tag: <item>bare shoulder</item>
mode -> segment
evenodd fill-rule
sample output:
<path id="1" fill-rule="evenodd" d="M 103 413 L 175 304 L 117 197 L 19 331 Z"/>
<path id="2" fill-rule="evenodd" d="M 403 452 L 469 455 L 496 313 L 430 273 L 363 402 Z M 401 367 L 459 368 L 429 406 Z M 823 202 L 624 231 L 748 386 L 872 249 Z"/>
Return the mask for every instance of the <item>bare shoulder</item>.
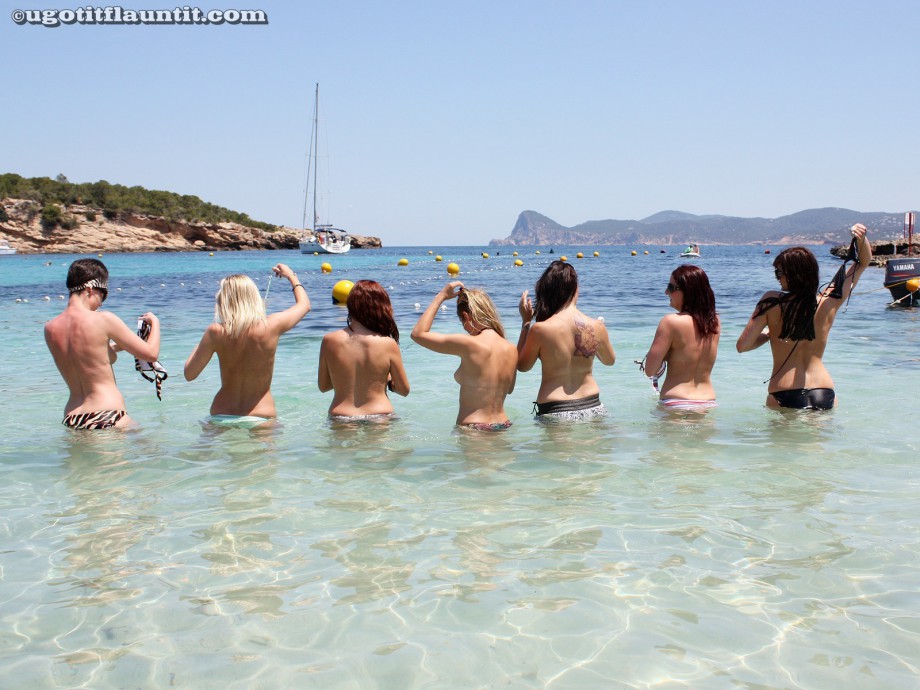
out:
<path id="1" fill-rule="evenodd" d="M 343 329 L 333 331 L 324 335 L 322 339 L 323 343 L 332 343 L 340 341 L 344 339 L 346 335 Z"/>
<path id="2" fill-rule="evenodd" d="M 204 336 L 212 340 L 218 340 L 225 336 L 226 332 L 223 325 L 215 322 L 208 325 L 208 326 L 205 330 Z"/>
<path id="3" fill-rule="evenodd" d="M 688 315 L 684 315 L 676 313 L 671 313 L 662 317 L 659 323 L 659 327 L 666 330 L 671 330 L 680 326 L 681 323 L 688 319 L 693 319 Z"/>

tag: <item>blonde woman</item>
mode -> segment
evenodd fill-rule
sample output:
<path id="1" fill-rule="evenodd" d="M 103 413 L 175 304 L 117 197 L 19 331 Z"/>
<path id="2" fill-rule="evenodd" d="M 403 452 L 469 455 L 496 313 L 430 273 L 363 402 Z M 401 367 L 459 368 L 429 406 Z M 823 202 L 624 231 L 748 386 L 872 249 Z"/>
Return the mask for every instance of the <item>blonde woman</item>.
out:
<path id="1" fill-rule="evenodd" d="M 453 377 L 460 386 L 459 410 L 456 422 L 458 426 L 486 431 L 501 431 L 510 427 L 511 423 L 504 411 L 504 398 L 514 390 L 517 367 L 517 348 L 504 338 L 504 330 L 495 305 L 484 291 L 477 289 L 465 289 L 463 282 L 455 281 L 447 284 L 435 297 L 417 323 L 410 337 L 422 346 L 433 351 L 460 357 L 460 365 Z M 431 333 L 434 318 L 443 302 L 457 298 L 457 314 L 467 335 Z"/>
<path id="2" fill-rule="evenodd" d="M 247 275 L 232 275 L 223 279 L 216 295 L 215 320 L 205 331 L 200 342 L 185 363 L 184 372 L 186 380 L 191 381 L 198 377 L 216 352 L 218 357 L 221 377 L 221 386 L 212 403 L 210 410 L 213 422 L 243 426 L 254 426 L 268 421 L 276 416 L 276 409 L 270 390 L 276 351 L 280 335 L 290 330 L 310 311 L 311 305 L 304 287 L 289 267 L 280 263 L 272 269 L 275 275 L 286 279 L 290 282 L 295 304 L 284 311 L 267 316 L 259 289 Z"/>

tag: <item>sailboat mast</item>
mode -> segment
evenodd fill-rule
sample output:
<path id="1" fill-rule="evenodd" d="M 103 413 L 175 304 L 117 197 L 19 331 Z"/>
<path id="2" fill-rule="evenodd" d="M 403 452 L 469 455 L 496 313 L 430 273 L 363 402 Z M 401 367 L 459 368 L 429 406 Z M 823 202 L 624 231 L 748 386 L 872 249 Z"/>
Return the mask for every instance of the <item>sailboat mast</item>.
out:
<path id="1" fill-rule="evenodd" d="M 314 154 L 313 161 L 314 165 L 313 178 L 314 182 L 313 199 L 313 229 L 315 234 L 317 222 L 317 209 L 316 202 L 318 181 L 317 174 L 318 146 L 318 140 L 319 136 L 318 129 L 318 112 L 319 90 L 319 84 L 316 82 L 315 99 L 314 122 Z"/>

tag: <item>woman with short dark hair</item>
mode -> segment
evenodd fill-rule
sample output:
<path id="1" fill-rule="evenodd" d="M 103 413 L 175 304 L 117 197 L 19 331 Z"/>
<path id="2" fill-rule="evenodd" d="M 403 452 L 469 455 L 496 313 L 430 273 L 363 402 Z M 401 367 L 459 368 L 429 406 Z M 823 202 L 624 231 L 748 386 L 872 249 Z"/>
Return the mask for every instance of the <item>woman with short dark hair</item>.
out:
<path id="1" fill-rule="evenodd" d="M 80 430 L 97 430 L 126 427 L 133 422 L 126 412 L 124 399 L 116 384 L 112 368 L 119 350 L 125 350 L 139 359 L 155 361 L 159 355 L 160 339 L 160 322 L 152 312 L 145 313 L 140 319 L 148 324 L 150 332 L 146 341 L 137 336 L 116 314 L 100 310 L 108 295 L 108 270 L 102 262 L 95 259 L 81 259 L 73 262 L 69 268 L 66 283 L 70 294 L 67 305 L 62 313 L 45 324 L 44 331 L 46 342 L 57 367 L 69 390 L 69 397 L 65 406 L 63 424 L 69 428 Z"/>

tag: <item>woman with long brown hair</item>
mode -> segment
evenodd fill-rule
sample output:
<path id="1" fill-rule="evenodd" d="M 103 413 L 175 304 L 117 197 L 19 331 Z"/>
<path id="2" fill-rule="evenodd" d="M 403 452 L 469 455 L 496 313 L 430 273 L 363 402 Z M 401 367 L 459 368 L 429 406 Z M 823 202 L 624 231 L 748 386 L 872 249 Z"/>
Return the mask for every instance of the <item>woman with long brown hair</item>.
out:
<path id="1" fill-rule="evenodd" d="M 836 397 L 833 381 L 822 360 L 831 328 L 838 310 L 849 297 L 860 276 L 868 265 L 872 255 L 871 247 L 866 237 L 867 229 L 863 224 L 856 224 L 850 229 L 854 239 L 851 245 L 851 255 L 857 262 L 847 270 L 845 263 L 825 290 L 819 294 L 819 265 L 811 251 L 804 247 L 791 247 L 779 253 L 773 263 L 775 276 L 780 283 L 781 291 L 768 291 L 763 295 L 736 344 L 737 352 L 747 352 L 770 342 L 773 358 L 773 372 L 768 381 L 767 406 L 806 409 L 829 409 L 835 406 Z"/>
<path id="2" fill-rule="evenodd" d="M 668 409 L 693 409 L 700 410 L 715 406 L 716 395 L 711 381 L 711 374 L 717 355 L 720 332 L 720 322 L 716 310 L 715 297 L 705 271 L 697 266 L 689 264 L 678 267 L 672 273 L 665 291 L 676 314 L 669 314 L 661 319 L 652 344 L 645 358 L 645 373 L 658 372 L 652 378 L 655 385 L 666 367 L 667 373 L 659 392 L 659 403 Z"/>
<path id="3" fill-rule="evenodd" d="M 535 284 L 535 303 L 529 299 L 527 291 L 523 291 L 519 304 L 519 312 L 523 321 L 518 343 L 518 371 L 528 372 L 537 361 L 541 362 L 541 385 L 535 402 L 537 418 L 546 420 L 577 421 L 605 415 L 607 411 L 599 396 L 599 387 L 593 375 L 593 364 L 596 357 L 603 364 L 610 366 L 615 363 L 615 353 L 604 324 L 599 320 L 586 316 L 577 307 L 579 289 L 576 271 L 571 265 L 562 261 L 553 261 Z"/>
<path id="4" fill-rule="evenodd" d="M 442 288 L 419 319 L 411 334 L 413 340 L 427 349 L 460 357 L 460 365 L 453 376 L 460 386 L 460 406 L 456 422 L 458 426 L 484 431 L 501 431 L 511 427 L 511 423 L 504 411 L 504 399 L 513 391 L 517 368 L 517 348 L 504 338 L 504 331 L 497 309 L 487 293 L 479 289 L 466 289 L 461 281 L 453 281 Z M 457 315 L 466 334 L 444 334 L 431 331 L 435 316 L 443 301 L 457 298 Z"/>
<path id="5" fill-rule="evenodd" d="M 341 420 L 364 419 L 383 419 L 394 415 L 393 407 L 386 393 L 387 389 L 405 397 L 410 390 L 399 347 L 399 331 L 394 319 L 391 302 L 385 289 L 376 281 L 360 280 L 353 285 L 346 302 L 348 314 L 346 327 L 323 336 L 319 358 L 318 385 L 321 392 L 334 391 L 334 396 L 329 408 L 330 417 Z"/>

